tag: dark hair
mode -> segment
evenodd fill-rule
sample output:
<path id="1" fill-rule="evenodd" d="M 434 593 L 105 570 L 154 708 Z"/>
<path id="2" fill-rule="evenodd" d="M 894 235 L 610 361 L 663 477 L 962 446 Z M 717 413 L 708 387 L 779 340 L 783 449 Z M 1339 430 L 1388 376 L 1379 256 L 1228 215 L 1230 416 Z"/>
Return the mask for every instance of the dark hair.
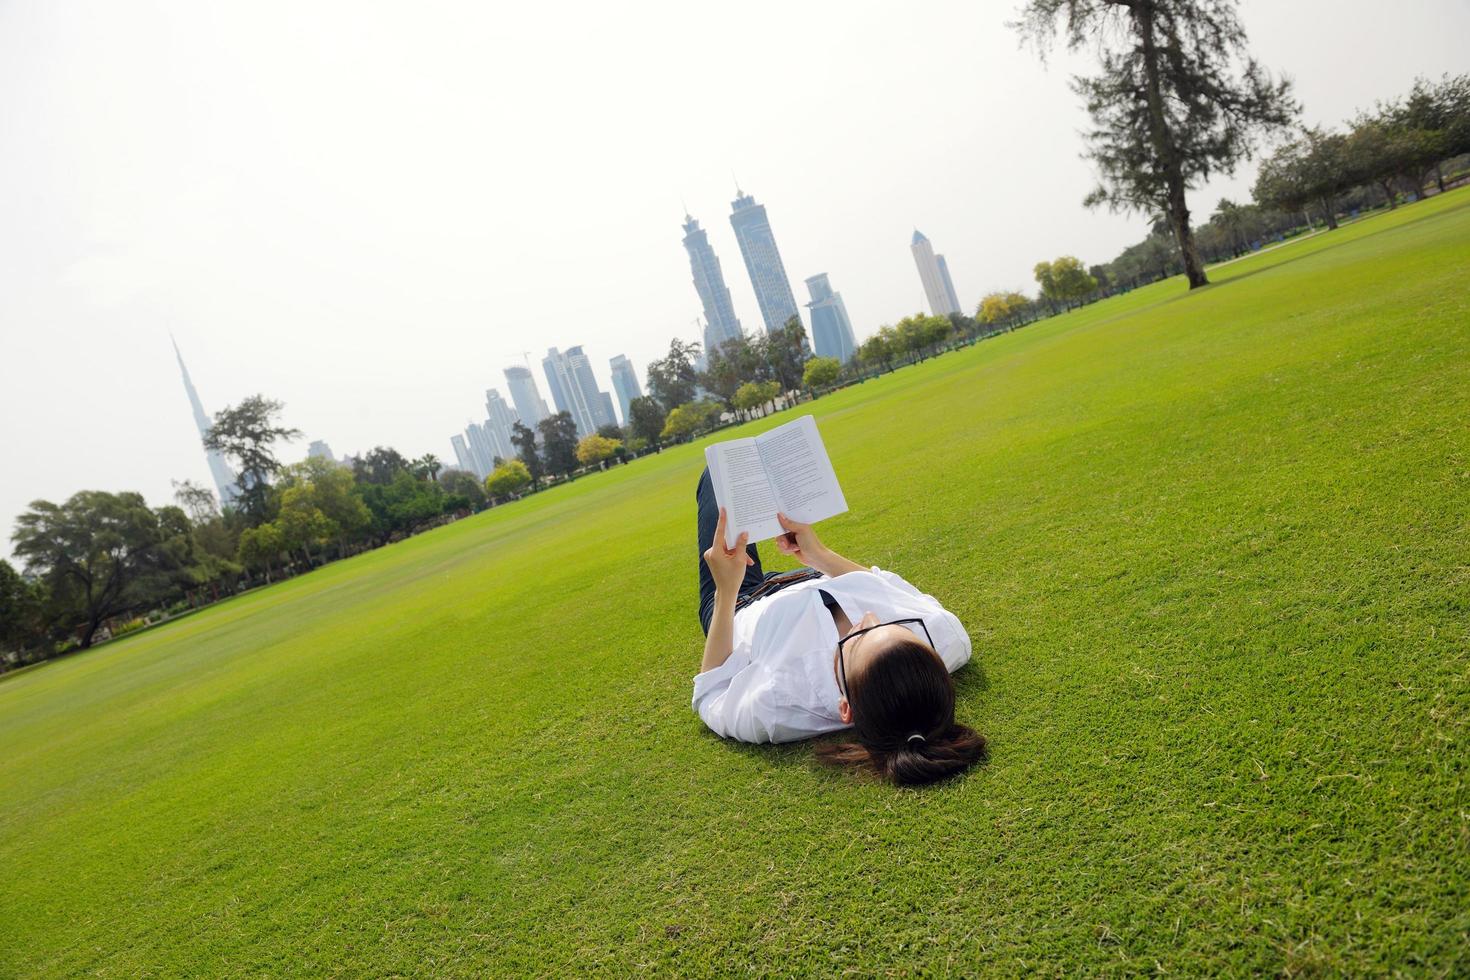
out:
<path id="1" fill-rule="evenodd" d="M 954 720 L 955 695 L 953 682 L 942 660 L 929 646 L 916 640 L 902 640 L 879 652 L 860 673 L 850 677 L 849 703 L 852 712 L 854 741 L 825 743 L 816 749 L 817 757 L 825 764 L 866 768 L 882 778 L 898 785 L 917 785 L 935 782 L 958 774 L 988 756 L 985 736 Z"/>

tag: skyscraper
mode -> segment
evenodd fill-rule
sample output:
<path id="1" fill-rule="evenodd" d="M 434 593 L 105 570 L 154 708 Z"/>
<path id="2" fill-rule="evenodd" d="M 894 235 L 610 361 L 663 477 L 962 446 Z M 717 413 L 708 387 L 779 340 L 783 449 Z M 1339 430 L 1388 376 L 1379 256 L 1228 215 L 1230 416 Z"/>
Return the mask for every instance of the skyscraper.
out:
<path id="1" fill-rule="evenodd" d="M 218 451 L 205 450 L 209 468 L 216 486 L 221 506 L 233 503 L 238 495 L 238 478 Z M 176 342 L 170 335 L 171 340 L 201 440 L 208 436 L 211 424 L 194 387 Z"/>
<path id="2" fill-rule="evenodd" d="M 957 313 L 962 312 L 962 308 L 957 296 L 957 293 L 950 275 L 948 264 L 944 255 L 940 254 L 936 257 L 941 280 L 944 287 L 951 311 Z"/>
<path id="3" fill-rule="evenodd" d="M 626 426 L 630 420 L 630 401 L 643 395 L 633 366 L 626 356 L 620 354 L 610 360 L 612 384 L 617 396 L 622 423 Z"/>
<path id="4" fill-rule="evenodd" d="M 451 437 L 451 442 L 459 469 L 478 475 L 475 462 L 466 442 L 464 435 L 456 434 Z"/>
<path id="5" fill-rule="evenodd" d="M 911 248 L 931 312 L 937 316 L 960 312 L 959 304 L 942 255 L 936 255 L 929 240 L 916 229 L 911 242 Z"/>
<path id="6" fill-rule="evenodd" d="M 726 340 L 741 336 L 742 329 L 735 315 L 729 291 L 724 279 L 720 262 L 708 242 L 707 234 L 693 217 L 686 213 L 684 227 L 685 234 L 683 243 L 689 255 L 694 285 L 701 301 L 706 321 L 704 332 L 704 346 L 706 351 L 713 350 Z"/>
<path id="7" fill-rule="evenodd" d="M 506 368 L 504 372 L 517 415 L 525 426 L 534 430 L 539 422 L 550 414 L 536 387 L 531 371 L 526 367 L 515 366 Z"/>
<path id="8" fill-rule="evenodd" d="M 737 198 L 732 203 L 731 222 L 754 289 L 767 333 L 778 331 L 791 317 L 798 316 L 797 306 L 764 206 L 756 203 L 754 198 L 737 189 Z"/>
<path id="9" fill-rule="evenodd" d="M 826 272 L 809 278 L 805 281 L 812 300 L 807 304 L 810 314 L 814 351 L 818 357 L 832 357 L 845 364 L 853 356 L 856 346 L 855 339 L 845 305 L 840 294 L 832 290 Z"/>
<path id="10" fill-rule="evenodd" d="M 315 440 L 310 443 L 308 450 L 308 458 L 322 458 L 331 461 L 336 461 L 329 445 L 323 440 Z"/>
<path id="11" fill-rule="evenodd" d="M 487 433 L 496 447 L 496 453 L 505 459 L 515 458 L 515 450 L 511 437 L 513 426 L 517 416 L 507 404 L 497 390 L 492 388 L 486 390 L 486 403 L 487 419 L 485 426 Z"/>
<path id="12" fill-rule="evenodd" d="M 471 455 L 476 465 L 475 473 L 483 479 L 493 471 L 495 456 L 506 457 L 497 451 L 486 432 L 483 424 L 471 422 L 466 426 L 466 434 Z"/>
<path id="13" fill-rule="evenodd" d="M 611 407 L 611 400 L 598 387 L 588 359 L 580 346 L 574 346 L 563 353 L 551 347 L 542 362 L 554 403 L 559 412 L 567 412 L 571 415 L 580 435 L 584 437 L 592 434 L 602 425 L 615 423 Z"/>

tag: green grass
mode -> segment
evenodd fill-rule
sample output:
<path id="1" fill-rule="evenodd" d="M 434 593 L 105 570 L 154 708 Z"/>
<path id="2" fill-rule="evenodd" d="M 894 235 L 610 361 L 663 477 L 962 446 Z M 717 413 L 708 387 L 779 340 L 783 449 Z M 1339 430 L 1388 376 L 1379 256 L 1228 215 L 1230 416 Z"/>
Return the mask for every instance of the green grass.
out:
<path id="1" fill-rule="evenodd" d="M 682 447 L 235 600 L 178 623 L 0 682 L 0 974 L 343 974 L 783 973 L 1470 972 L 1470 799 L 1466 786 L 1467 652 L 1470 648 L 1470 192 L 1458 191 L 1221 268 L 1206 291 L 1164 282 L 844 391 L 813 404 L 853 511 L 823 527 L 840 552 L 896 570 L 943 600 L 972 631 L 976 660 L 958 676 L 961 716 L 991 736 L 992 762 L 944 788 L 904 792 L 814 767 L 809 746 L 748 747 L 713 738 L 688 707 L 702 640 L 695 619 L 693 493 L 702 447 Z"/>

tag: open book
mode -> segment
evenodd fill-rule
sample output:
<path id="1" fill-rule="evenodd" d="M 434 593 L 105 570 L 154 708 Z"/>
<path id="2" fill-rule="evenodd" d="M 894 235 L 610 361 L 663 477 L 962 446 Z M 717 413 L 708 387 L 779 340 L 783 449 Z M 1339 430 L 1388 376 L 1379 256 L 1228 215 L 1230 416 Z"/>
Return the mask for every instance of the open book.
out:
<path id="1" fill-rule="evenodd" d="M 778 511 L 801 523 L 813 523 L 849 510 L 813 417 L 806 415 L 752 438 L 737 439 L 709 445 L 705 451 L 716 500 L 727 512 L 727 548 L 733 548 L 740 533 L 748 531 L 750 544 L 784 534 L 777 518 Z"/>

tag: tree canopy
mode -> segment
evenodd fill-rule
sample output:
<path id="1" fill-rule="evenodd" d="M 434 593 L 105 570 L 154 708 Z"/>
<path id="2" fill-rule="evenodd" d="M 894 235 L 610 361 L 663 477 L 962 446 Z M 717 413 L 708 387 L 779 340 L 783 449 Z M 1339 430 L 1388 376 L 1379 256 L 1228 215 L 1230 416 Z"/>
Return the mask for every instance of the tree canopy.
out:
<path id="1" fill-rule="evenodd" d="M 239 405 L 226 408 L 217 413 L 203 442 L 206 449 L 219 452 L 234 462 L 239 475 L 239 506 L 255 524 L 266 519 L 270 479 L 282 468 L 274 449 L 276 442 L 293 440 L 301 435 L 299 430 L 281 425 L 277 420 L 283 408 L 282 403 L 257 394 L 244 399 Z"/>

